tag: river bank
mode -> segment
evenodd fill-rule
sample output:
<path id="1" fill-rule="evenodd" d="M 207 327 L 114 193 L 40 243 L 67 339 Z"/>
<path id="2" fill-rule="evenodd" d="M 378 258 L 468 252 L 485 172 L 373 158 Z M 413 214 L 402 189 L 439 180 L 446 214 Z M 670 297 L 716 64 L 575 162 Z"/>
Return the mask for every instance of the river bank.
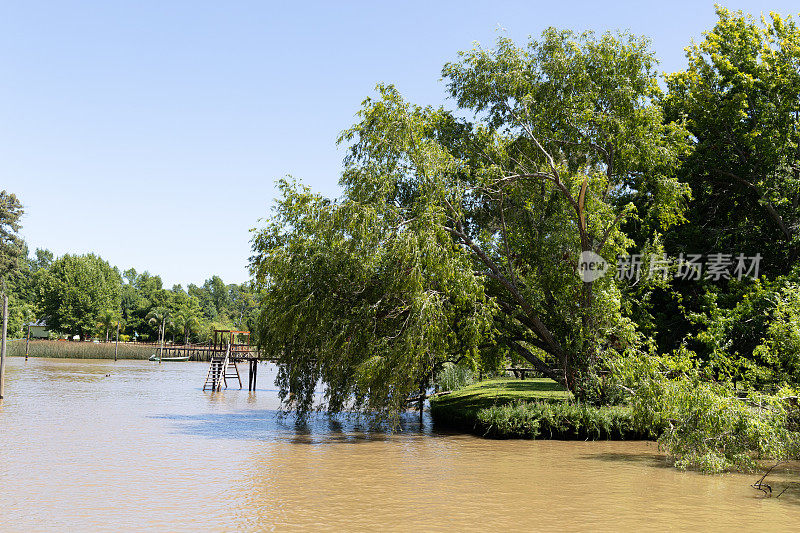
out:
<path id="1" fill-rule="evenodd" d="M 65 341 L 45 340 L 31 340 L 28 347 L 30 357 L 35 357 L 77 359 L 115 359 L 115 343 Z M 117 359 L 147 360 L 157 349 L 156 345 L 149 344 L 127 343 L 120 342 L 118 348 Z M 14 339 L 8 341 L 7 354 L 11 356 L 25 356 L 26 348 L 26 339 Z"/>
<path id="2" fill-rule="evenodd" d="M 511 378 L 496 378 L 478 382 L 458 390 L 431 398 L 430 403 L 431 416 L 436 424 L 483 437 L 503 439 L 516 438 L 537 439 L 584 440 L 631 440 L 648 439 L 651 435 L 636 428 L 629 408 L 622 406 L 593 407 L 569 402 L 570 394 L 552 380 L 545 378 L 537 378 L 522 380 Z"/>

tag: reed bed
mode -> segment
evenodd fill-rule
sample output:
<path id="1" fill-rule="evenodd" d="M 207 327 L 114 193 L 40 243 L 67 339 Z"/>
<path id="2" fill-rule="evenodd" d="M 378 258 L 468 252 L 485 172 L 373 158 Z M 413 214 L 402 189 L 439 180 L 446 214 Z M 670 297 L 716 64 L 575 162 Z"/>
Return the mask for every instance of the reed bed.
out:
<path id="1" fill-rule="evenodd" d="M 113 359 L 115 350 L 114 342 L 104 343 L 59 341 L 47 340 L 30 340 L 29 357 L 69 358 L 80 359 Z M 158 348 L 153 345 L 133 344 L 119 342 L 118 359 L 148 359 Z M 25 339 L 8 340 L 7 352 L 9 356 L 24 356 L 26 347 Z"/>

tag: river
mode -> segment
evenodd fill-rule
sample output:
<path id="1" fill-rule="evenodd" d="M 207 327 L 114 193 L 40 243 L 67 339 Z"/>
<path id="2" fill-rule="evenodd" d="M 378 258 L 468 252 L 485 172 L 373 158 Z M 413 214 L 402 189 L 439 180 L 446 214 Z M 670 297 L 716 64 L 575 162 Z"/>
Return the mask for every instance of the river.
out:
<path id="1" fill-rule="evenodd" d="M 215 393 L 201 391 L 208 364 L 55 359 L 13 358 L 7 359 L 6 398 L 0 405 L 0 531 L 110 531 L 151 529 L 165 531 L 376 530 L 644 530 L 796 530 L 800 522 L 800 491 L 789 491 L 780 498 L 765 499 L 749 486 L 758 476 L 735 474 L 708 476 L 671 469 L 653 442 L 623 442 L 495 441 L 437 431 L 426 417 L 421 426 L 411 413 L 397 433 L 374 431 L 355 420 L 315 417 L 304 427 L 276 415 L 275 367 L 261 366 L 257 392 L 234 388 Z M 779 485 L 798 477 L 797 465 L 790 465 L 768 479 Z M 239 368 L 246 386 L 246 367 Z"/>

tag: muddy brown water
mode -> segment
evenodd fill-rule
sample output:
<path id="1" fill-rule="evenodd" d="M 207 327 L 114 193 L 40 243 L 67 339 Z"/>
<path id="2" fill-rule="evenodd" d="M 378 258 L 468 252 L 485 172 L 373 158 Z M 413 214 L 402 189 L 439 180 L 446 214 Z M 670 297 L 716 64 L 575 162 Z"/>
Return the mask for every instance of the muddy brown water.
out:
<path id="1" fill-rule="evenodd" d="M 0 531 L 124 531 L 148 529 L 162 531 L 377 530 L 513 530 L 602 531 L 641 530 L 740 530 L 785 531 L 800 530 L 800 496 L 791 490 L 778 499 L 765 499 L 749 486 L 757 476 L 736 474 L 709 476 L 672 470 L 652 442 L 495 441 L 437 431 L 426 417 L 421 427 L 411 414 L 397 433 L 374 431 L 355 420 L 315 417 L 306 426 L 278 417 L 273 367 L 262 367 L 256 393 L 236 388 L 213 394 L 201 390 L 207 364 L 53 359 L 7 360 L 6 398 L 0 406 Z M 800 476 L 795 464 L 769 478 L 777 488 Z"/>

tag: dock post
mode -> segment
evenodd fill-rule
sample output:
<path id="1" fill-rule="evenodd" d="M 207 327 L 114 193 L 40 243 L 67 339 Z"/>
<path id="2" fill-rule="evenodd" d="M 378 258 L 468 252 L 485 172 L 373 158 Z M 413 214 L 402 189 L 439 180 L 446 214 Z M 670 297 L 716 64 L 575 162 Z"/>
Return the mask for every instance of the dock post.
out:
<path id="1" fill-rule="evenodd" d="M 120 323 L 118 319 L 116 331 L 115 350 L 114 360 L 116 363 L 118 355 L 118 349 L 119 335 Z"/>
<path id="2" fill-rule="evenodd" d="M 249 361 L 248 391 L 255 391 L 256 387 L 257 365 L 257 360 L 251 359 Z"/>
<path id="3" fill-rule="evenodd" d="M 3 400 L 4 388 L 4 374 L 5 368 L 6 346 L 7 325 L 8 319 L 8 296 L 4 293 L 2 298 L 3 302 L 2 311 L 2 330 L 0 344 L 0 400 Z"/>
<path id="4" fill-rule="evenodd" d="M 29 352 L 30 332 L 30 322 L 28 325 L 26 340 L 26 346 L 25 361 L 27 361 L 29 356 Z"/>
<path id="5" fill-rule="evenodd" d="M 249 359 L 248 386 L 248 391 L 256 391 L 257 369 L 257 365 L 258 361 L 255 359 Z"/>

